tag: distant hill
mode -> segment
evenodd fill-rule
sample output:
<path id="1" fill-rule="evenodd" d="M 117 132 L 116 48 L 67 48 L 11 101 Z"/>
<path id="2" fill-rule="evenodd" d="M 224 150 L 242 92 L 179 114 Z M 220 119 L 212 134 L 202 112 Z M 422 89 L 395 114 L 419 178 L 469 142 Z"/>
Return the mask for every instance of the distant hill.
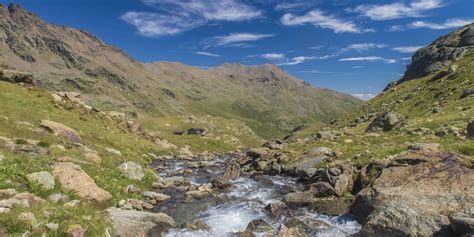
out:
<path id="1" fill-rule="evenodd" d="M 191 114 L 202 115 L 206 114 L 228 118 L 235 118 L 243 121 L 260 135 L 267 137 L 281 134 L 284 130 L 289 130 L 302 123 L 310 122 L 315 123 L 327 122 L 357 107 L 363 102 L 351 96 L 325 89 L 315 88 L 304 82 L 291 77 L 279 68 L 273 65 L 247 66 L 236 64 L 227 64 L 207 70 L 203 70 L 178 63 L 162 62 L 143 64 L 130 57 L 120 50 L 105 43 L 88 32 L 72 28 L 46 23 L 35 15 L 18 5 L 13 4 L 6 7 L 0 6 L 2 39 L 0 43 L 0 67 L 33 73 L 35 77 L 35 84 L 48 89 L 62 91 L 77 91 L 83 93 L 82 99 L 89 104 L 100 108 L 156 116 L 183 115 Z"/>

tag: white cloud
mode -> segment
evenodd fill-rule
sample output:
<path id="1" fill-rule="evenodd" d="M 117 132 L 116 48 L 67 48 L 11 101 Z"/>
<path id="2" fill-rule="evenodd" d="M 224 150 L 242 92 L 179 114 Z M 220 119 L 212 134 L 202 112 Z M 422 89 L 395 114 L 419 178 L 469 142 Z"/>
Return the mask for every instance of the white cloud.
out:
<path id="1" fill-rule="evenodd" d="M 474 19 L 460 19 L 454 18 L 456 19 L 450 19 L 446 20 L 446 22 L 440 24 L 422 21 L 416 21 L 411 23 L 408 27 L 411 28 L 426 28 L 440 30 L 445 29 L 449 29 L 461 27 L 463 26 L 474 22 Z"/>
<path id="2" fill-rule="evenodd" d="M 285 59 L 285 55 L 280 53 L 268 53 L 260 55 L 262 57 L 266 59 L 273 60 L 280 60 Z"/>
<path id="3" fill-rule="evenodd" d="M 185 0 L 143 0 L 144 3 L 155 8 L 157 12 L 142 12 L 130 11 L 125 13 L 121 18 L 125 21 L 135 26 L 140 34 L 144 36 L 155 37 L 173 35 L 201 26 L 209 22 L 228 21 L 240 21 L 249 20 L 262 17 L 262 11 L 258 10 L 251 6 L 242 3 L 238 0 L 222 0 L 218 1 L 196 0 L 191 1 Z"/>
<path id="4" fill-rule="evenodd" d="M 412 60 L 411 57 L 405 57 L 400 59 L 403 61 L 411 61 Z"/>
<path id="5" fill-rule="evenodd" d="M 392 59 L 388 59 L 377 56 L 368 56 L 366 57 L 355 57 L 345 58 L 339 59 L 340 62 L 351 61 L 367 61 L 372 62 L 381 61 L 387 63 L 396 63 L 396 60 Z"/>
<path id="6" fill-rule="evenodd" d="M 316 9 L 311 11 L 310 11 L 304 15 L 300 16 L 295 15 L 291 13 L 288 13 L 282 16 L 280 20 L 283 25 L 288 26 L 298 26 L 302 25 L 311 24 L 317 27 L 325 28 L 330 29 L 337 33 L 348 32 L 355 33 L 359 33 L 363 31 L 354 23 L 352 21 L 340 19 L 332 15 L 328 15 L 324 12 Z"/>
<path id="7" fill-rule="evenodd" d="M 232 45 L 236 45 L 236 43 L 259 41 L 257 40 L 275 36 L 272 34 L 263 34 L 243 33 L 232 33 L 226 36 L 217 36 L 213 38 L 213 43 L 217 46 Z"/>
<path id="8" fill-rule="evenodd" d="M 275 6 L 275 10 L 283 10 L 287 11 L 296 10 L 300 10 L 307 9 L 317 4 L 317 2 L 283 2 L 285 3 L 280 3 Z"/>
<path id="9" fill-rule="evenodd" d="M 352 96 L 356 97 L 363 100 L 369 100 L 375 97 L 377 95 L 370 93 L 355 93 L 357 94 L 352 94 Z"/>
<path id="10" fill-rule="evenodd" d="M 392 49 L 394 50 L 401 53 L 412 53 L 416 52 L 419 49 L 423 47 L 424 46 L 404 46 L 400 47 L 396 47 Z"/>
<path id="11" fill-rule="evenodd" d="M 348 9 L 349 12 L 356 12 L 373 20 L 387 20 L 404 18 L 409 17 L 422 17 L 424 12 L 434 9 L 439 8 L 443 6 L 442 0 L 415 0 L 410 3 L 406 4 L 407 3 L 398 2 L 387 4 L 369 4 L 361 5 L 353 9 Z"/>
<path id="12" fill-rule="evenodd" d="M 359 43 L 355 44 L 352 44 L 348 46 L 347 47 L 342 49 L 344 51 L 354 50 L 359 51 L 366 51 L 372 49 L 378 49 L 388 47 L 384 44 L 366 43 Z"/>
<path id="13" fill-rule="evenodd" d="M 305 61 L 317 59 L 316 57 L 300 56 L 296 57 L 294 57 L 289 61 L 277 64 L 279 66 L 283 66 L 296 65 L 305 62 Z"/>
<path id="14" fill-rule="evenodd" d="M 454 18 L 452 19 L 448 19 L 443 23 L 435 23 L 423 21 L 417 21 L 411 22 L 411 23 L 404 26 L 402 25 L 394 25 L 389 28 L 388 31 L 400 31 L 412 29 L 425 28 L 437 30 L 449 29 L 458 28 L 463 26 L 474 22 L 474 19 L 464 19 Z"/>
<path id="15" fill-rule="evenodd" d="M 351 68 L 356 69 L 365 68 L 362 66 L 354 66 Z"/>
<path id="16" fill-rule="evenodd" d="M 204 56 L 217 57 L 221 57 L 221 55 L 207 52 L 199 51 L 200 52 L 195 52 L 195 54 L 204 55 Z"/>

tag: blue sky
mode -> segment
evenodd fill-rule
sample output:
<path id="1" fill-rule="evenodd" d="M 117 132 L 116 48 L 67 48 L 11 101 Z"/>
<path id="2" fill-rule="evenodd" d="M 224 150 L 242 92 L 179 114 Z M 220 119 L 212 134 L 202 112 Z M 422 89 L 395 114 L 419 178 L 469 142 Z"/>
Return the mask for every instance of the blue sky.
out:
<path id="1" fill-rule="evenodd" d="M 420 47 L 428 44 L 438 37 L 474 20 L 474 0 L 389 0 L 385 1 L 333 0 L 292 1 L 264 0 L 123 0 L 26 0 L 11 1 L 0 0 L 4 4 L 14 2 L 22 5 L 49 22 L 80 28 L 93 33 L 106 42 L 122 49 L 133 57 L 144 62 L 165 60 L 182 62 L 186 64 L 205 68 L 227 63 L 259 64 L 268 63 L 276 64 L 292 75 L 316 86 L 329 88 L 366 98 L 379 93 L 388 82 L 399 78 L 414 51 Z"/>

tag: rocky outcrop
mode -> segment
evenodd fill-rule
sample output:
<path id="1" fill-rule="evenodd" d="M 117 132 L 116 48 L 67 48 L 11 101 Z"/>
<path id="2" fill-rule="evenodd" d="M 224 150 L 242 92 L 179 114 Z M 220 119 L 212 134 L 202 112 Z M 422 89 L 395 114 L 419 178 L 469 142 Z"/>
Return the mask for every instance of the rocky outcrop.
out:
<path id="1" fill-rule="evenodd" d="M 471 182 L 474 178 L 474 171 L 461 165 L 463 157 L 452 153 L 416 151 L 407 151 L 393 158 L 392 162 L 380 172 L 378 168 L 372 167 L 380 175 L 372 182 L 370 176 L 366 179 L 371 185 L 363 189 L 357 194 L 355 202 L 351 209 L 352 213 L 363 226 L 360 236 L 420 236 L 447 235 L 451 234 L 449 216 L 463 209 L 466 205 L 474 203 L 474 187 Z"/>
<path id="2" fill-rule="evenodd" d="M 12 83 L 20 83 L 32 85 L 34 82 L 34 78 L 32 74 L 18 71 L 14 70 L 0 70 L 0 81 L 4 81 Z"/>
<path id="3" fill-rule="evenodd" d="M 398 114 L 390 112 L 385 112 L 383 113 L 378 115 L 369 125 L 366 130 L 368 132 L 375 132 L 382 131 L 386 132 L 390 131 L 395 128 L 402 126 L 404 122 L 404 120 L 402 116 Z"/>
<path id="4" fill-rule="evenodd" d="M 473 207 L 467 208 L 451 215 L 449 217 L 450 223 L 451 221 L 451 226 L 455 233 L 460 236 L 463 236 L 468 235 L 466 236 L 474 235 L 474 205 Z"/>
<path id="5" fill-rule="evenodd" d="M 108 200 L 112 197 L 110 193 L 97 186 L 93 179 L 82 170 L 80 166 L 74 164 L 69 162 L 63 162 L 59 163 L 52 164 L 53 176 L 60 182 L 61 188 L 65 191 L 72 191 L 76 193 L 82 199 L 90 201 L 103 202 Z"/>
<path id="6" fill-rule="evenodd" d="M 63 124 L 60 123 L 47 120 L 42 120 L 41 122 L 41 126 L 49 131 L 53 133 L 57 136 L 63 137 L 74 143 L 80 143 L 81 139 L 78 133 L 73 129 L 68 127 Z"/>
<path id="7" fill-rule="evenodd" d="M 153 213 L 141 211 L 127 210 L 123 210 L 115 208 L 111 208 L 107 210 L 115 231 L 116 236 L 127 237 L 137 237 L 160 236 L 164 232 L 171 228 L 176 227 L 176 224 L 172 218 L 167 215 L 163 213 Z"/>
<path id="8" fill-rule="evenodd" d="M 403 82 L 422 77 L 439 72 L 444 68 L 448 66 L 453 62 L 462 58 L 468 49 L 474 46 L 474 24 L 469 24 L 456 31 L 441 37 L 428 46 L 418 50 L 412 58 L 412 61 L 408 67 L 403 77 L 398 81 L 388 86 L 387 89 Z"/>

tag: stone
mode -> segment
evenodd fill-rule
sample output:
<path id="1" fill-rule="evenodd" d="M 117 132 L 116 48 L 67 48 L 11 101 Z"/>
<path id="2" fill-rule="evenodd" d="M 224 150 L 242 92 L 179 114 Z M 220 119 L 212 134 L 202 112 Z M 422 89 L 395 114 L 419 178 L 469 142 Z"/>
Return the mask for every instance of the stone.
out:
<path id="1" fill-rule="evenodd" d="M 332 187 L 330 183 L 322 181 L 318 181 L 318 182 L 310 184 L 309 186 L 309 190 L 312 192 L 315 197 L 324 197 L 333 196 L 337 194 L 336 190 Z"/>
<path id="2" fill-rule="evenodd" d="M 138 133 L 142 132 L 142 128 L 140 123 L 135 121 L 127 121 L 127 128 L 128 128 L 130 132 L 134 133 Z"/>
<path id="3" fill-rule="evenodd" d="M 462 165 L 463 157 L 453 153 L 443 152 L 420 152 L 408 151 L 395 156 L 393 163 L 384 168 L 377 178 L 373 181 L 371 185 L 361 190 L 357 195 L 351 210 L 357 221 L 363 224 L 360 234 L 364 236 L 386 236 L 396 233 L 400 236 L 431 236 L 435 235 L 450 236 L 449 229 L 445 227 L 450 225 L 449 216 L 464 208 L 467 203 L 474 203 L 474 187 L 471 182 L 474 178 L 474 171 Z"/>
<path id="4" fill-rule="evenodd" d="M 200 128 L 191 128 L 187 130 L 187 134 L 190 135 L 194 135 L 205 136 L 206 132 L 207 133 L 206 129 Z"/>
<path id="5" fill-rule="evenodd" d="M 19 214 L 18 219 L 18 220 L 26 223 L 30 225 L 37 223 L 37 220 L 34 214 L 30 212 L 23 212 Z"/>
<path id="6" fill-rule="evenodd" d="M 170 197 L 171 196 L 160 193 L 148 191 L 147 192 L 143 192 L 143 194 L 142 194 L 145 199 L 150 199 L 154 200 L 158 202 L 162 202 L 170 199 Z"/>
<path id="7" fill-rule="evenodd" d="M 41 198 L 33 194 L 29 193 L 19 193 L 8 199 L 0 200 L 0 207 L 4 207 L 11 208 L 16 205 L 17 205 L 24 208 L 28 208 L 40 205 L 44 203 L 46 201 Z"/>
<path id="8" fill-rule="evenodd" d="M 462 236 L 470 234 L 474 234 L 474 205 L 473 207 L 467 208 L 464 209 L 449 216 L 450 223 L 452 228 L 457 235 Z"/>
<path id="9" fill-rule="evenodd" d="M 332 149 L 325 147 L 317 147 L 315 148 L 314 148 L 304 151 L 303 155 L 309 157 L 315 157 L 322 156 L 335 157 L 335 153 Z"/>
<path id="10" fill-rule="evenodd" d="M 63 195 L 59 193 L 55 193 L 57 194 L 52 194 L 48 196 L 48 200 L 53 203 L 64 203 L 69 201 L 69 197 L 67 195 Z"/>
<path id="11" fill-rule="evenodd" d="M 474 95 L 474 89 L 465 89 L 462 94 L 461 97 L 461 98 L 465 98 L 469 96 Z"/>
<path id="12" fill-rule="evenodd" d="M 163 213 L 153 213 L 140 211 L 128 210 L 123 210 L 116 208 L 108 208 L 107 211 L 114 228 L 114 232 L 117 236 L 126 237 L 135 237 L 156 236 L 160 236 L 164 232 L 171 228 L 177 227 L 175 221 L 169 216 Z"/>
<path id="13" fill-rule="evenodd" d="M 472 121 L 468 123 L 467 128 L 467 138 L 472 139 L 474 139 L 474 121 Z"/>
<path id="14" fill-rule="evenodd" d="M 127 185 L 124 190 L 126 192 L 124 193 L 131 194 L 135 194 L 143 192 L 140 190 L 142 189 L 135 187 L 137 186 L 131 185 Z"/>
<path id="15" fill-rule="evenodd" d="M 319 131 L 315 133 L 315 135 L 316 139 L 321 140 L 333 140 L 334 138 L 334 137 L 331 131 Z"/>
<path id="16" fill-rule="evenodd" d="M 223 178 L 227 180 L 232 180 L 236 179 L 240 177 L 240 165 L 238 164 L 230 164 L 226 169 L 223 175 Z"/>
<path id="17" fill-rule="evenodd" d="M 34 77 L 32 74 L 15 70 L 10 70 L 2 69 L 4 70 L 0 70 L 0 81 L 3 81 L 11 83 L 20 83 L 24 84 L 33 85 L 34 83 Z"/>
<path id="18" fill-rule="evenodd" d="M 251 149 L 246 152 L 246 155 L 249 157 L 256 159 L 269 154 L 269 153 L 268 149 L 262 148 L 258 148 L 260 149 Z"/>
<path id="19" fill-rule="evenodd" d="M 49 230 L 53 231 L 57 231 L 59 228 L 59 224 L 57 223 L 49 223 L 44 226 Z"/>
<path id="20" fill-rule="evenodd" d="M 26 176 L 29 182 L 35 182 L 41 185 L 45 190 L 49 190 L 54 189 L 55 185 L 55 181 L 53 176 L 49 172 L 45 171 L 41 171 L 41 172 L 32 173 L 27 175 Z"/>
<path id="21" fill-rule="evenodd" d="M 100 156 L 99 156 L 97 152 L 96 152 L 89 151 L 84 153 L 84 158 L 88 161 L 98 164 L 100 164 L 102 160 Z"/>
<path id="22" fill-rule="evenodd" d="M 162 148 L 165 149 L 177 149 L 177 146 L 164 139 L 155 139 L 154 142 L 157 146 Z"/>
<path id="23" fill-rule="evenodd" d="M 109 152 L 111 154 L 119 156 L 122 156 L 122 153 L 118 150 L 111 148 L 105 148 L 107 152 Z"/>
<path id="24" fill-rule="evenodd" d="M 86 232 L 84 228 L 81 226 L 77 224 L 76 224 L 69 226 L 66 231 L 66 235 L 69 237 L 84 237 Z"/>
<path id="25" fill-rule="evenodd" d="M 330 197 L 328 198 L 317 198 L 313 199 L 311 203 L 308 205 L 310 210 L 314 212 L 325 214 L 331 216 L 341 216 L 346 214 L 350 212 L 351 201 L 341 198 L 336 198 Z"/>
<path id="26" fill-rule="evenodd" d="M 231 183 L 227 181 L 228 180 L 222 177 L 218 177 L 212 180 L 212 187 L 215 189 L 226 190 L 233 186 L 232 185 Z"/>
<path id="27" fill-rule="evenodd" d="M 128 161 L 129 162 L 122 163 L 118 168 L 128 179 L 135 180 L 139 180 L 141 181 L 145 175 L 143 170 L 141 166 L 138 164 L 134 162 Z"/>
<path id="28" fill-rule="evenodd" d="M 66 138 L 72 142 L 76 143 L 80 143 L 81 139 L 78 133 L 73 129 L 68 127 L 63 124 L 60 123 L 47 120 L 42 120 L 41 122 L 41 126 L 51 132 L 57 136 Z"/>
<path id="29" fill-rule="evenodd" d="M 257 220 L 252 220 L 247 226 L 246 231 L 248 232 L 267 233 L 273 233 L 274 229 L 273 228 L 269 223 L 262 219 L 255 219 Z"/>
<path id="30" fill-rule="evenodd" d="M 303 192 L 295 192 L 289 193 L 285 195 L 282 201 L 288 205 L 308 205 L 313 199 L 313 194 L 310 192 L 307 191 Z"/>
<path id="31" fill-rule="evenodd" d="M 274 201 L 266 205 L 265 208 L 265 210 L 273 217 L 277 217 L 281 214 L 286 211 L 287 207 L 287 206 L 284 202 L 280 201 Z"/>
<path id="32" fill-rule="evenodd" d="M 381 131 L 386 132 L 390 131 L 395 128 L 402 126 L 404 122 L 404 118 L 400 115 L 392 112 L 386 112 L 381 114 L 380 114 L 371 122 L 366 130 L 366 132 L 376 132 Z"/>
<path id="33" fill-rule="evenodd" d="M 19 193 L 14 189 L 3 189 L 1 190 L 0 191 L 0 199 L 8 198 L 13 196 Z"/>
<path id="34" fill-rule="evenodd" d="M 335 190 L 337 195 L 340 196 L 349 191 L 351 191 L 353 185 L 352 174 L 349 173 L 349 172 L 345 172 L 335 178 L 334 185 L 334 190 Z"/>
<path id="35" fill-rule="evenodd" d="M 88 201 L 92 201 L 103 202 L 108 200 L 112 197 L 110 193 L 97 186 L 93 179 L 86 174 L 79 166 L 69 162 L 60 162 L 52 165 L 53 172 L 53 176 L 59 181 L 63 190 L 67 192 L 70 191 L 74 191 L 80 198 Z"/>
<path id="36" fill-rule="evenodd" d="M 416 144 L 410 145 L 408 149 L 414 151 L 435 152 L 438 152 L 439 150 L 440 145 L 437 143 L 418 143 Z"/>
<path id="37" fill-rule="evenodd" d="M 74 208 L 78 206 L 79 206 L 80 202 L 80 200 L 71 200 L 71 201 L 63 205 L 66 207 L 73 208 Z"/>

